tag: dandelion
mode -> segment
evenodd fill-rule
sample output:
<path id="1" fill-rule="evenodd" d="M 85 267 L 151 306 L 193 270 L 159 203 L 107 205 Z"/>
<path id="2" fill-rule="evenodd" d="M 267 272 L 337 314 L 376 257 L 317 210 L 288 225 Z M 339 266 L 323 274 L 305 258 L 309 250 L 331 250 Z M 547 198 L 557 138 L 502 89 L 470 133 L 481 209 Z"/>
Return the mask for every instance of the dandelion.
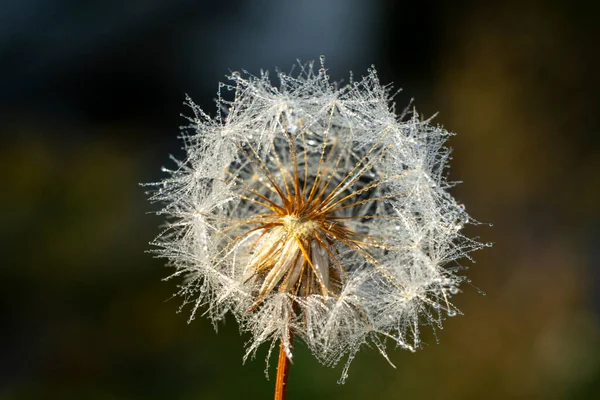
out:
<path id="1" fill-rule="evenodd" d="M 340 382 L 345 381 L 352 358 L 363 344 L 374 345 L 386 359 L 389 343 L 413 351 L 420 347 L 419 330 L 421 325 L 439 326 L 444 318 L 460 312 L 450 301 L 464 279 L 457 261 L 483 245 L 460 234 L 465 223 L 474 223 L 447 191 L 453 185 L 445 179 L 450 150 L 443 146 L 450 133 L 407 110 L 396 116 L 388 87 L 380 85 L 374 67 L 360 80 L 342 86 L 331 83 L 322 62 L 316 72 L 312 63 L 301 64 L 298 75 L 276 74 L 280 84 L 273 86 L 267 72 L 258 77 L 235 72 L 219 87 L 217 116 L 211 117 L 188 99 L 194 115 L 182 136 L 186 156 L 162 182 L 156 183 L 151 199 L 165 204 L 160 213 L 170 218 L 167 227 L 154 242 L 157 255 L 168 259 L 175 270 L 171 277 L 183 276 L 179 293 L 192 308 L 191 320 L 200 309 L 216 324 L 228 313 L 234 314 L 242 331 L 251 333 L 244 359 L 254 356 L 261 344 L 268 343 L 267 368 L 271 351 L 279 344 L 276 398 L 283 398 L 290 360 L 293 356 L 293 339 L 302 340 L 321 363 L 332 366 L 347 358 Z"/>

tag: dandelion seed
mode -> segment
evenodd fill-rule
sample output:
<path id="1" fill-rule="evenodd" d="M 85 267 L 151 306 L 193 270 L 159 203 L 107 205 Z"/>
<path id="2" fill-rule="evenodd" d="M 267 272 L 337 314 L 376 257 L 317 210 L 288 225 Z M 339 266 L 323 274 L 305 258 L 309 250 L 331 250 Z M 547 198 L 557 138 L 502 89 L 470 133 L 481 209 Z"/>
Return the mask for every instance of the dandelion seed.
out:
<path id="1" fill-rule="evenodd" d="M 451 184 L 444 179 L 450 151 L 443 146 L 450 133 L 413 113 L 394 114 L 388 87 L 380 86 L 374 67 L 362 80 L 340 87 L 329 82 L 323 63 L 317 73 L 309 62 L 296 77 L 280 73 L 278 87 L 272 86 L 267 72 L 258 77 L 232 72 L 230 85 L 221 85 L 235 94 L 231 101 L 219 96 L 217 117 L 211 118 L 188 99 L 194 115 L 183 139 L 187 157 L 160 183 L 150 199 L 166 204 L 160 213 L 171 217 L 167 229 L 153 242 L 158 256 L 166 258 L 175 269 L 173 276 L 185 276 L 180 292 L 185 304 L 193 304 L 192 318 L 201 309 L 215 323 L 231 312 L 243 330 L 252 333 L 244 360 L 254 355 L 262 343 L 280 344 L 277 390 L 281 397 L 293 351 L 292 338 L 304 341 L 319 361 L 330 366 L 347 357 L 341 381 L 346 377 L 349 365 L 362 344 L 372 343 L 387 360 L 386 343 L 414 351 L 420 346 L 419 327 L 423 322 L 437 327 L 445 317 L 460 313 L 450 301 L 463 279 L 457 261 L 483 245 L 459 233 L 465 223 L 475 223 L 447 192 Z"/>

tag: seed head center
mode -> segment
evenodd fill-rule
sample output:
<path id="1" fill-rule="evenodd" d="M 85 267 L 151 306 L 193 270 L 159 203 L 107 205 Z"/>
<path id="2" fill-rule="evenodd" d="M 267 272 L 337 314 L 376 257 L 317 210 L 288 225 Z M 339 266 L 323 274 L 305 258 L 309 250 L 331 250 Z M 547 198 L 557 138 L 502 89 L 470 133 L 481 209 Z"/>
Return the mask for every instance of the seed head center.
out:
<path id="1" fill-rule="evenodd" d="M 307 219 L 300 216 L 292 215 L 287 215 L 282 218 L 283 227 L 288 234 L 295 237 L 302 239 L 306 239 L 312 237 L 314 232 L 318 225 L 317 221 L 311 219 Z"/>

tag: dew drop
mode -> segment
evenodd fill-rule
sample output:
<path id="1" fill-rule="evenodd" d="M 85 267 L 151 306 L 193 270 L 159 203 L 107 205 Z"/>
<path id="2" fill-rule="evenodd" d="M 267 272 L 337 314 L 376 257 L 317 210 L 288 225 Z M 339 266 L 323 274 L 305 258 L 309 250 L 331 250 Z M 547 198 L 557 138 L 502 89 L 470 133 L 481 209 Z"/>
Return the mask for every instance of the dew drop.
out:
<path id="1" fill-rule="evenodd" d="M 450 311 L 449 309 L 447 313 L 449 317 L 453 317 L 456 316 L 457 312 L 456 314 L 456 311 L 451 309 Z"/>

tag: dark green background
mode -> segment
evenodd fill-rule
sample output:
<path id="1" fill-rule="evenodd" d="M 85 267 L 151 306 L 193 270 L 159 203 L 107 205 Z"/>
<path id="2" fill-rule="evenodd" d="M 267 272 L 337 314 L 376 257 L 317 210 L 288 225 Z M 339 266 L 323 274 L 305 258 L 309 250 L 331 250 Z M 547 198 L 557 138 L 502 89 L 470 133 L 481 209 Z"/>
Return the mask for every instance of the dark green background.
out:
<path id="1" fill-rule="evenodd" d="M 182 399 L 271 398 L 274 382 L 274 364 L 270 370 L 271 380 L 264 379 L 264 349 L 255 360 L 241 366 L 245 340 L 232 319 L 219 326 L 218 335 L 204 317 L 187 324 L 189 309 L 177 314 L 180 299 L 170 299 L 178 283 L 160 281 L 171 272 L 146 252 L 161 223 L 138 183 L 159 180 L 170 153 L 182 157 L 177 135 L 186 91 L 211 114 L 218 81 L 231 69 L 290 68 L 297 56 L 307 61 L 325 53 L 333 80 L 344 79 L 351 68 L 357 76 L 375 63 L 382 82 L 405 88 L 396 99 L 400 109 L 414 96 L 416 107 L 427 116 L 439 111 L 436 121 L 459 134 L 449 142 L 455 151 L 450 179 L 465 181 L 451 192 L 476 219 L 495 225 L 468 228 L 467 234 L 496 244 L 472 256 L 478 261 L 466 272 L 476 287 L 465 285 L 456 303 L 466 315 L 447 320 L 437 342 L 429 330 L 424 330 L 424 349 L 414 354 L 398 350 L 390 356 L 398 368 L 392 369 L 375 349 L 364 348 L 353 363 L 346 385 L 335 384 L 342 370 L 321 367 L 300 343 L 296 345 L 287 399 L 591 399 L 600 398 L 600 179 L 598 45 L 598 8 L 580 1 L 504 2 L 500 5 L 431 1 L 403 3 L 388 1 L 225 2 L 180 1 L 60 1 L 4 1 L 0 25 L 0 158 L 3 167 L 1 183 L 0 399 Z"/>

